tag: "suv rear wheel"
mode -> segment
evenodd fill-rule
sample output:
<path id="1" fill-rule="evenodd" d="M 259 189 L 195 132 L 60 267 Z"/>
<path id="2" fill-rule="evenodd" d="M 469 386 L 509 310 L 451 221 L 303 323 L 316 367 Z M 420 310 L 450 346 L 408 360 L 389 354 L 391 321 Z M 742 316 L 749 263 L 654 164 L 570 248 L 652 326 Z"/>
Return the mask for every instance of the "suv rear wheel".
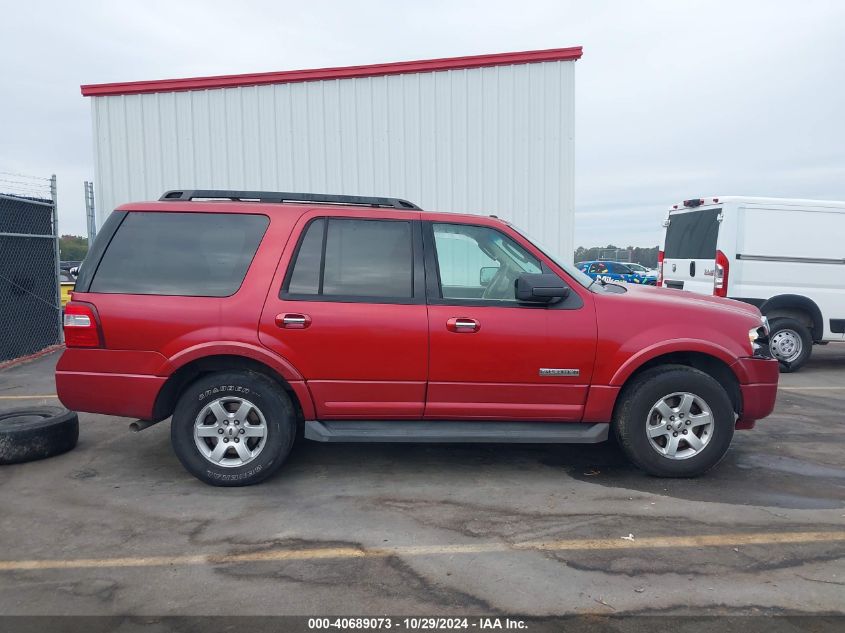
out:
<path id="1" fill-rule="evenodd" d="M 785 317 L 771 319 L 769 339 L 771 353 L 779 361 L 781 371 L 787 373 L 796 371 L 804 365 L 811 355 L 813 342 L 810 330 L 803 324 L 796 319 Z"/>
<path id="2" fill-rule="evenodd" d="M 725 455 L 733 436 L 735 424 L 735 414 L 727 393 L 715 379 L 700 371 L 683 365 L 667 365 L 645 371 L 624 388 L 614 416 L 614 430 L 621 446 L 629 458 L 636 466 L 652 475 L 664 477 L 691 477 L 700 475 L 716 465 Z"/>
<path id="3" fill-rule="evenodd" d="M 293 407 L 289 397 L 278 384 L 266 376 L 252 372 L 220 372 L 201 378 L 185 389 L 178 402 L 172 419 L 171 438 L 175 453 L 186 469 L 202 481 L 216 486 L 243 486 L 258 483 L 272 475 L 281 465 L 289 453 L 295 437 L 296 421 Z"/>

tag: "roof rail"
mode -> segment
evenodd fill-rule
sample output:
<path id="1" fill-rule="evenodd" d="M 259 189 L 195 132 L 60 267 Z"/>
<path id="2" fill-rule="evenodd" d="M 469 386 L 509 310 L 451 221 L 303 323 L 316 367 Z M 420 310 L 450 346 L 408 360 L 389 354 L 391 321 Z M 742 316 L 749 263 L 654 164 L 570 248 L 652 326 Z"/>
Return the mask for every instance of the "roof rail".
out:
<path id="1" fill-rule="evenodd" d="M 422 210 L 416 205 L 406 200 L 397 198 L 309 193 L 224 190 L 171 190 L 166 192 L 160 197 L 159 201 L 190 201 L 194 199 L 222 199 L 238 201 L 256 201 L 266 203 L 304 202 L 309 203 L 351 205 L 375 207 L 384 207 L 408 210 Z"/>

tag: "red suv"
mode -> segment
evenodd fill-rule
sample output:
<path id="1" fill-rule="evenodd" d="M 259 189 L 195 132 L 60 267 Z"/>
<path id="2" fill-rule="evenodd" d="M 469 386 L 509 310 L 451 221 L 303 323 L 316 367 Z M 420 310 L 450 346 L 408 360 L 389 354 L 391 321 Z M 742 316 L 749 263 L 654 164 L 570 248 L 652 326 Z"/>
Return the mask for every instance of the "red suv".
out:
<path id="1" fill-rule="evenodd" d="M 714 466 L 726 453 L 735 429 L 748 429 L 773 410 L 779 372 L 767 349 L 767 325 L 756 308 L 745 303 L 666 289 L 597 282 L 555 257 L 515 226 L 493 217 L 426 212 L 399 199 L 236 191 L 178 191 L 167 193 L 157 202 L 122 205 L 108 217 L 81 269 L 63 322 L 67 347 L 55 371 L 59 397 L 69 409 L 158 421 L 171 417 L 174 452 L 189 471 L 210 485 L 254 484 L 270 476 L 286 459 L 301 424 L 307 439 L 328 442 L 602 442 L 612 430 L 630 459 L 645 472 L 661 476 L 694 476 Z"/>

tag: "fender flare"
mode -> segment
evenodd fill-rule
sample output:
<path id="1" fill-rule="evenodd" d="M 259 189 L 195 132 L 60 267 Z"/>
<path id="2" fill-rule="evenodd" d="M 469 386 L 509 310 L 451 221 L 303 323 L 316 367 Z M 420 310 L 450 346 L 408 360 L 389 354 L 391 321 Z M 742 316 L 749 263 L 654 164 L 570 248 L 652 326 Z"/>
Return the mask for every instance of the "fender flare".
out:
<path id="1" fill-rule="evenodd" d="M 229 341 L 227 342 L 204 343 L 182 350 L 174 356 L 170 358 L 160 370 L 159 375 L 168 376 L 189 363 L 206 357 L 223 355 L 240 356 L 263 363 L 275 371 L 287 381 L 304 381 L 303 376 L 291 363 L 284 358 L 262 347 L 244 342 Z"/>
<path id="2" fill-rule="evenodd" d="M 744 376 L 737 375 L 735 364 L 737 357 L 722 346 L 699 339 L 673 339 L 668 341 L 661 341 L 644 348 L 626 360 L 615 372 L 609 382 L 610 386 L 622 386 L 634 372 L 647 362 L 665 354 L 681 352 L 705 354 L 721 361 L 735 374 L 739 382 L 743 382 Z"/>
<path id="3" fill-rule="evenodd" d="M 762 314 L 767 316 L 768 312 L 779 309 L 786 308 L 798 309 L 808 313 L 813 323 L 813 337 L 815 341 L 822 340 L 824 333 L 824 323 L 821 311 L 817 304 L 811 299 L 805 296 L 793 294 L 783 294 L 774 296 L 766 300 L 759 308 Z"/>

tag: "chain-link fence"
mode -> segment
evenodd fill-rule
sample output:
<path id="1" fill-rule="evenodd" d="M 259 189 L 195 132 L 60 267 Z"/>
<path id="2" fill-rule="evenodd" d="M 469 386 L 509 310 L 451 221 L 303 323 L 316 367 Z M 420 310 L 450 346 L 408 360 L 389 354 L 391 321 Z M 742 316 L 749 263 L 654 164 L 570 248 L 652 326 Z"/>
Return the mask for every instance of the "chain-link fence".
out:
<path id="1" fill-rule="evenodd" d="M 632 262 L 632 254 L 630 249 L 603 249 L 600 250 L 598 259 L 603 260 L 625 262 Z"/>
<path id="2" fill-rule="evenodd" d="M 55 176 L 51 179 L 36 179 L 20 180 L 26 185 L 16 187 L 0 178 L 0 362 L 29 355 L 61 342 L 61 300 L 59 270 L 58 234 L 56 216 Z M 24 192 L 19 194 L 1 193 L 9 188 Z"/>

